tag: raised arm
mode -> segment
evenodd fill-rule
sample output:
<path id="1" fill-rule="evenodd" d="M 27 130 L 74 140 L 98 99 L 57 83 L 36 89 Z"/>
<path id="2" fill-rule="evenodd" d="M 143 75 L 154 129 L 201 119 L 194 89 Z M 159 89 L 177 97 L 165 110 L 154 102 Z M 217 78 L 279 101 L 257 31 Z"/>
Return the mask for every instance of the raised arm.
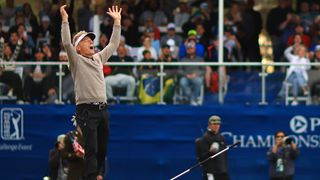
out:
<path id="1" fill-rule="evenodd" d="M 285 51 L 284 54 L 288 61 L 290 61 L 290 62 L 294 59 L 295 55 L 293 55 L 292 50 L 293 50 L 293 46 L 289 46 Z"/>
<path id="2" fill-rule="evenodd" d="M 100 55 L 100 57 L 102 61 L 103 64 L 107 62 L 110 57 L 113 53 L 118 47 L 120 42 L 121 28 L 121 14 L 122 8 L 118 8 L 118 6 L 112 6 L 112 8 L 109 8 L 107 14 L 108 14 L 113 18 L 114 22 L 113 31 L 110 39 L 110 43 L 101 51 L 98 53 L 96 54 Z"/>
<path id="3" fill-rule="evenodd" d="M 62 19 L 61 35 L 62 43 L 68 55 L 68 59 L 71 66 L 73 66 L 75 63 L 76 58 L 72 58 L 77 56 L 77 53 L 71 41 L 71 36 L 68 19 L 68 15 L 65 9 L 66 7 L 66 5 L 64 5 L 60 7 L 60 12 Z"/>
<path id="4" fill-rule="evenodd" d="M 21 48 L 22 43 L 23 43 L 21 39 L 19 39 L 17 45 L 11 58 L 10 57 L 10 61 L 16 61 L 19 55 Z"/>

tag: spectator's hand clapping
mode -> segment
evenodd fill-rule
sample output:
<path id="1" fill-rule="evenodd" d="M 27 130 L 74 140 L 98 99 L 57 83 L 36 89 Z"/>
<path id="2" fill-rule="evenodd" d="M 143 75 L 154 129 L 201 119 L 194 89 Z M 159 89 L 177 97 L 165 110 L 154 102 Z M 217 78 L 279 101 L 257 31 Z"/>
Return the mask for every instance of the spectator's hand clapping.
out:
<path id="1" fill-rule="evenodd" d="M 21 39 L 18 40 L 18 44 L 20 47 L 23 43 L 23 40 Z"/>

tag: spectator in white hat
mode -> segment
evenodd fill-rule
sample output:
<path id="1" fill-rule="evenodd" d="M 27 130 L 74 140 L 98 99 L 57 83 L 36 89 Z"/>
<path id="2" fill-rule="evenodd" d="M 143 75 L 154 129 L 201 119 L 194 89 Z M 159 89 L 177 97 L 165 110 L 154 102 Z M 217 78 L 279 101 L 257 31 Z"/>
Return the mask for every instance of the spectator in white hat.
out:
<path id="1" fill-rule="evenodd" d="M 170 39 L 174 40 L 175 46 L 178 46 L 179 47 L 183 41 L 182 37 L 180 35 L 176 34 L 176 25 L 173 23 L 169 23 L 167 26 L 167 33 L 163 36 L 161 38 L 160 42 L 161 46 L 165 45 L 169 39 Z"/>

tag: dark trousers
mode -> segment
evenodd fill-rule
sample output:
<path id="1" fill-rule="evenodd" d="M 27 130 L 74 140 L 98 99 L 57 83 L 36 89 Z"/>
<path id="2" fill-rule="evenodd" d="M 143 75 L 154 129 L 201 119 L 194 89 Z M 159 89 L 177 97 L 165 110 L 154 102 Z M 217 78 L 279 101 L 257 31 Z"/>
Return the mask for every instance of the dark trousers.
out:
<path id="1" fill-rule="evenodd" d="M 49 88 L 49 81 L 50 77 L 49 76 L 45 77 L 39 82 L 35 82 L 33 78 L 31 76 L 27 76 L 25 79 L 24 90 L 25 100 L 30 102 L 32 103 L 36 102 L 38 103 L 46 100 L 48 95 L 47 93 Z"/>
<path id="2" fill-rule="evenodd" d="M 81 104 L 77 106 L 76 111 L 76 115 L 77 123 L 80 127 L 82 131 L 83 135 L 84 142 L 85 156 L 85 175 L 84 180 L 96 180 L 97 175 L 104 176 L 105 166 L 105 161 L 109 131 L 109 113 L 106 108 L 100 109 L 98 105 Z"/>
<path id="3" fill-rule="evenodd" d="M 16 95 L 18 100 L 22 100 L 23 98 L 23 94 L 22 81 L 19 75 L 12 71 L 3 71 L 1 75 L 0 76 L 0 82 L 2 82 L 6 84 L 12 88 L 13 88 L 13 94 Z"/>

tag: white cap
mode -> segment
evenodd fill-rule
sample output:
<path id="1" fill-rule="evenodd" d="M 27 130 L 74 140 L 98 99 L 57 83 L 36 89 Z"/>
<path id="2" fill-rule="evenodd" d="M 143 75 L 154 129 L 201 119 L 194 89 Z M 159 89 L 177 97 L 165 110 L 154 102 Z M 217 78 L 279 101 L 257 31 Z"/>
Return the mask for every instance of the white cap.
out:
<path id="1" fill-rule="evenodd" d="M 122 34 L 120 37 L 120 41 L 125 42 L 126 40 L 126 39 Z"/>
<path id="2" fill-rule="evenodd" d="M 59 54 L 59 56 L 67 56 L 67 53 L 64 51 L 60 51 Z"/>
<path id="3" fill-rule="evenodd" d="M 168 31 L 170 29 L 174 29 L 174 31 L 176 27 L 174 23 L 169 23 L 167 26 Z"/>
<path id="4" fill-rule="evenodd" d="M 93 40 L 94 40 L 96 36 L 94 36 L 96 35 L 92 32 L 81 31 L 79 32 L 75 35 L 73 39 L 73 43 L 75 47 L 79 44 L 81 40 L 87 36 L 91 38 Z"/>
<path id="5" fill-rule="evenodd" d="M 65 134 L 59 134 L 61 135 L 57 136 L 57 142 L 60 142 L 64 140 L 65 136 Z"/>
<path id="6" fill-rule="evenodd" d="M 45 22 L 50 22 L 50 18 L 46 15 L 45 15 L 43 16 L 42 16 L 41 20 L 42 22 L 47 21 Z"/>
<path id="7" fill-rule="evenodd" d="M 200 8 L 203 9 L 207 9 L 208 8 L 208 4 L 206 2 L 202 2 L 200 5 Z"/>

